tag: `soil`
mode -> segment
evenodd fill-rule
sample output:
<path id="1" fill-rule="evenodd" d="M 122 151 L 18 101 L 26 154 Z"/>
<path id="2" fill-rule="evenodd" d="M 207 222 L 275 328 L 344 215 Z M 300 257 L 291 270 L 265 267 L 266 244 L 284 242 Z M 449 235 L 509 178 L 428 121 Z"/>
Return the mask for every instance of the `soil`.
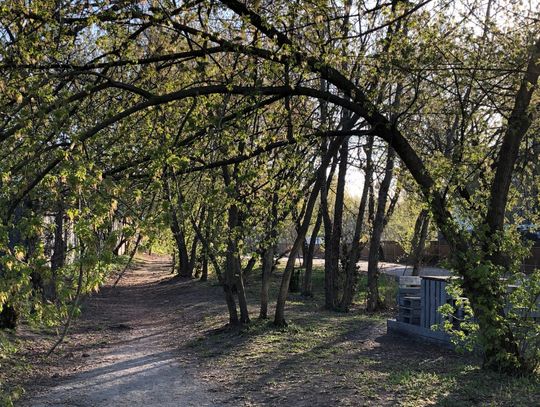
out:
<path id="1" fill-rule="evenodd" d="M 394 313 L 367 315 L 359 304 L 349 314 L 324 311 L 323 271 L 314 272 L 314 296 L 306 299 L 295 293 L 289 295 L 286 312 L 289 327 L 277 330 L 269 321 L 256 319 L 244 328 L 226 328 L 227 314 L 222 290 L 216 283 L 172 277 L 169 257 L 141 256 L 115 289 L 107 285 L 97 294 L 86 300 L 81 317 L 75 323 L 66 341 L 50 359 L 41 357 L 57 337 L 18 332 L 26 342 L 26 358 L 34 367 L 28 375 L 12 378 L 11 382 L 22 385 L 26 390 L 20 406 L 160 406 L 343 406 L 459 406 L 466 405 L 523 406 L 535 405 L 540 396 L 540 382 L 534 378 L 526 380 L 483 371 L 476 358 L 386 333 L 386 318 Z M 256 316 L 260 282 L 255 271 L 245 281 L 251 316 Z M 275 299 L 281 278 L 279 271 L 272 276 L 270 297 Z"/>
<path id="2" fill-rule="evenodd" d="M 45 406 L 207 406 L 222 405 L 214 386 L 199 378 L 196 358 L 184 349 L 180 350 L 183 344 L 197 334 L 197 324 L 206 314 L 218 312 L 221 306 L 217 300 L 221 291 L 218 287 L 199 287 L 190 280 L 171 279 L 169 262 L 167 258 L 154 256 L 143 256 L 138 259 L 137 263 L 122 279 L 115 289 L 108 285 L 85 302 L 82 315 L 54 358 L 38 362 L 35 371 L 41 372 L 26 384 L 26 395 L 19 405 L 36 407 Z M 28 356 L 31 361 L 37 358 L 36 354 Z M 214 300 L 216 309 L 211 305 Z"/>

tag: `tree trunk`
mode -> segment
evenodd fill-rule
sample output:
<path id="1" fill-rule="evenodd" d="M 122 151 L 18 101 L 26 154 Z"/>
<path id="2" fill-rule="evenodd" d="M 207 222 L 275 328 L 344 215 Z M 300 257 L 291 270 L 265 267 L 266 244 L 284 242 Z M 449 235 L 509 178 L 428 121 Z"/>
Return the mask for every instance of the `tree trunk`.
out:
<path id="1" fill-rule="evenodd" d="M 233 203 L 228 207 L 228 231 L 227 246 L 225 276 L 225 286 L 236 292 L 238 299 L 240 310 L 240 321 L 238 318 L 236 307 L 229 309 L 230 315 L 230 324 L 249 323 L 249 317 L 246 297 L 243 282 L 243 273 L 240 261 L 237 238 L 238 229 L 240 225 L 240 216 L 237 205 Z M 227 167 L 225 165 L 222 169 L 224 182 L 226 187 L 231 186 L 231 176 Z M 235 167 L 233 173 L 233 177 L 236 177 L 236 173 L 237 167 Z"/>
<path id="2" fill-rule="evenodd" d="M 379 295 L 378 286 L 379 269 L 378 271 L 379 251 L 380 245 L 385 222 L 386 205 L 390 186 L 393 175 L 394 161 L 395 154 L 393 149 L 389 146 L 387 160 L 384 177 L 379 189 L 377 206 L 370 243 L 368 259 L 368 287 L 367 310 L 371 312 L 378 310 L 382 307 Z"/>
<path id="3" fill-rule="evenodd" d="M 274 260 L 275 246 L 272 245 L 263 252 L 262 259 L 262 278 L 260 300 L 260 312 L 259 317 L 265 320 L 268 316 L 269 289 L 270 283 L 270 279 L 273 267 Z"/>
<path id="4" fill-rule="evenodd" d="M 364 183 L 360 202 L 355 224 L 355 228 L 347 263 L 346 268 L 346 273 L 342 299 L 339 306 L 339 310 L 343 312 L 348 312 L 353 301 L 356 289 L 357 277 L 357 265 L 362 248 L 360 241 L 362 234 L 365 215 L 367 204 L 369 197 L 369 191 L 373 176 L 372 152 L 373 150 L 374 137 L 369 135 L 368 143 L 365 150 L 366 156 L 366 164 L 364 176 Z"/>
<path id="5" fill-rule="evenodd" d="M 334 275 L 330 272 L 331 256 L 331 249 L 328 248 L 329 243 L 332 239 L 333 222 L 330 216 L 328 198 L 328 192 L 331 186 L 336 166 L 336 162 L 334 161 L 329 172 L 326 182 L 321 183 L 320 200 L 320 209 L 324 226 L 324 237 L 325 241 L 324 260 L 324 274 L 325 282 L 324 286 L 325 292 L 325 309 L 332 309 L 334 302 L 334 293 L 332 288 L 334 285 L 333 279 Z"/>
<path id="6" fill-rule="evenodd" d="M 57 206 L 57 211 L 55 215 L 55 223 L 54 242 L 53 253 L 51 257 L 51 277 L 50 281 L 46 282 L 44 289 L 44 295 L 47 300 L 55 302 L 57 298 L 56 288 L 57 284 L 57 273 L 65 264 L 65 252 L 64 229 L 64 206 L 60 199 Z"/>
<path id="7" fill-rule="evenodd" d="M 235 286 L 228 284 L 230 283 L 224 280 L 223 286 L 225 297 L 226 302 L 229 314 L 229 324 L 233 326 L 238 325 L 239 321 L 237 309 L 233 291 Z"/>
<path id="8" fill-rule="evenodd" d="M 283 274 L 276 304 L 276 308 L 274 320 L 274 324 L 278 326 L 285 326 L 286 322 L 284 316 L 285 304 L 288 292 L 289 285 L 294 266 L 295 258 L 308 230 L 313 211 L 321 186 L 326 180 L 326 170 L 331 160 L 337 152 L 342 141 L 338 139 L 334 139 L 330 144 L 328 150 L 324 156 L 317 172 L 316 180 L 306 206 L 305 215 L 292 248 Z"/>
<path id="9" fill-rule="evenodd" d="M 413 266 L 412 275 L 414 276 L 418 276 L 421 268 L 426 240 L 429 228 L 429 212 L 427 209 L 423 209 L 420 213 L 416 221 L 415 226 L 414 234 L 412 242 L 412 262 Z"/>
<path id="10" fill-rule="evenodd" d="M 244 273 L 242 269 L 239 256 L 237 255 L 235 260 L 236 282 L 235 281 L 237 293 L 239 306 L 240 310 L 240 321 L 242 324 L 246 324 L 250 322 L 249 313 L 244 283 L 243 277 Z"/>
<path id="11" fill-rule="evenodd" d="M 178 272 L 180 276 L 187 277 L 191 277 L 192 273 L 189 269 L 190 262 L 189 261 L 189 256 L 187 247 L 182 222 L 178 217 L 179 207 L 172 201 L 171 191 L 167 180 L 165 180 L 164 185 L 165 190 L 168 202 L 169 202 L 169 207 L 171 219 L 170 228 L 176 243 L 178 254 Z M 182 203 L 182 198 L 181 194 L 178 194 L 178 198 Z"/>
<path id="12" fill-rule="evenodd" d="M 319 210 L 316 221 L 313 229 L 308 248 L 307 252 L 305 268 L 305 273 L 303 283 L 302 295 L 305 297 L 313 297 L 312 286 L 312 279 L 313 263 L 315 248 L 317 241 L 318 234 L 322 223 L 322 213 L 320 208 Z"/>
<path id="13" fill-rule="evenodd" d="M 343 142 L 340 151 L 340 160 L 338 172 L 338 177 L 334 207 L 333 221 L 330 239 L 326 244 L 326 249 L 328 252 L 328 256 L 325 256 L 325 275 L 331 276 L 327 279 L 329 286 L 324 293 L 331 293 L 331 297 L 326 300 L 325 303 L 328 309 L 336 309 L 338 305 L 339 287 L 339 264 L 341 244 L 342 227 L 344 203 L 344 195 L 346 179 L 345 180 L 348 164 L 348 137 Z"/>
<path id="14" fill-rule="evenodd" d="M 325 309 L 332 309 L 334 301 L 332 288 L 333 286 L 333 275 L 330 271 L 329 273 L 331 261 L 331 249 L 327 248 L 332 238 L 332 231 L 333 227 L 331 218 L 329 213 L 328 194 L 328 186 L 323 184 L 320 195 L 320 205 L 324 227 L 324 239 L 325 243 L 324 252 L 324 281 L 325 303 Z M 329 183 L 331 183 L 331 176 L 333 175 L 333 171 L 331 169 L 329 177 Z"/>
<path id="15" fill-rule="evenodd" d="M 213 266 L 217 276 L 219 282 L 223 285 L 225 284 L 225 280 L 218 260 L 215 255 L 211 249 L 209 241 L 210 233 L 206 230 L 206 236 L 204 235 L 195 221 L 192 216 L 190 219 L 193 228 L 197 236 L 200 241 L 207 256 L 206 259 L 211 262 Z"/>
<path id="16" fill-rule="evenodd" d="M 192 272 L 190 269 L 190 263 L 188 251 L 184 233 L 182 229 L 177 229 L 176 241 L 178 250 L 179 258 L 179 275 L 183 277 L 192 277 Z"/>
<path id="17" fill-rule="evenodd" d="M 279 198 L 278 194 L 274 192 L 272 195 L 271 218 L 269 224 L 268 238 L 270 243 L 266 243 L 267 247 L 262 252 L 262 270 L 260 304 L 260 312 L 259 316 L 262 320 L 268 318 L 269 287 L 271 275 L 274 268 L 274 257 L 277 250 L 276 243 L 278 232 L 277 228 L 279 223 L 278 212 Z"/>
<path id="18" fill-rule="evenodd" d="M 231 205 L 228 211 L 228 225 L 229 235 L 227 244 L 226 265 L 224 272 L 224 286 L 227 304 L 235 307 L 229 308 L 230 320 L 230 324 L 234 325 L 240 322 L 237 311 L 233 293 L 234 291 L 238 292 L 236 285 L 237 285 L 237 276 L 241 271 L 238 266 L 236 261 L 237 251 L 236 240 L 231 236 L 237 226 L 238 218 L 238 212 L 235 205 Z M 230 294 L 232 297 L 232 302 L 227 298 Z"/>
<path id="19" fill-rule="evenodd" d="M 535 111 L 530 108 L 533 93 L 537 90 L 538 81 L 540 74 L 540 39 L 532 47 L 526 72 L 522 80 L 514 101 L 514 106 L 510 115 L 499 153 L 496 172 L 491 188 L 489 205 L 485 220 L 489 232 L 484 237 L 484 250 L 487 255 L 488 265 L 491 261 L 495 267 L 505 265 L 504 255 L 500 243 L 494 253 L 489 246 L 498 241 L 499 236 L 503 233 L 507 202 L 511 181 L 521 142 L 532 124 Z M 470 295 L 470 301 L 479 324 L 485 352 L 484 363 L 486 367 L 511 372 L 533 372 L 534 366 L 528 363 L 520 353 L 518 344 L 508 321 L 505 317 L 504 306 L 504 295 L 506 290 L 499 278 L 499 272 L 492 273 L 493 277 L 489 279 L 484 278 L 482 273 L 473 272 L 464 274 L 464 291 L 466 295 Z"/>
<path id="20" fill-rule="evenodd" d="M 204 240 L 200 238 L 198 233 L 196 233 L 203 246 L 202 251 L 202 270 L 201 274 L 200 281 L 208 281 L 208 275 L 209 255 L 210 257 L 209 248 L 207 243 L 210 239 L 210 236 L 213 219 L 213 212 L 209 210 L 205 220 L 205 229 L 204 236 L 205 234 Z"/>
<path id="21" fill-rule="evenodd" d="M 17 325 L 18 318 L 18 314 L 13 306 L 4 303 L 0 312 L 0 329 L 15 329 Z"/>
<path id="22" fill-rule="evenodd" d="M 199 240 L 196 236 L 193 237 L 193 241 L 192 243 L 189 257 L 188 268 L 186 277 L 193 277 L 197 259 L 197 248 Z"/>

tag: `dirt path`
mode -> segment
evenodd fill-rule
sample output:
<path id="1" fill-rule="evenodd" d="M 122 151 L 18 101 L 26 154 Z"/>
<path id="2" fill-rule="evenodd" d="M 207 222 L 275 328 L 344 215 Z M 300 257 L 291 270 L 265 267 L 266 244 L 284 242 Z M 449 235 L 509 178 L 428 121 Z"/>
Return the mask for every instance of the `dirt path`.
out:
<path id="1" fill-rule="evenodd" d="M 147 256 L 139 260 L 138 265 L 125 276 L 117 288 L 106 287 L 97 295 L 89 299 L 84 308 L 83 314 L 63 348 L 63 356 L 45 370 L 47 374 L 37 380 L 38 384 L 30 386 L 26 398 L 21 402 L 23 406 L 185 406 L 209 406 L 224 405 L 219 399 L 216 390 L 206 382 L 199 380 L 195 357 L 178 350 L 180 345 L 194 335 L 197 317 L 203 318 L 205 313 L 212 311 L 212 298 L 201 298 L 201 290 L 194 290 L 189 282 L 179 280 L 170 282 L 170 265 L 165 258 Z M 215 297 L 211 286 L 208 295 Z M 204 304 L 205 308 L 199 308 L 199 304 Z M 189 316 L 189 321 L 181 321 Z"/>

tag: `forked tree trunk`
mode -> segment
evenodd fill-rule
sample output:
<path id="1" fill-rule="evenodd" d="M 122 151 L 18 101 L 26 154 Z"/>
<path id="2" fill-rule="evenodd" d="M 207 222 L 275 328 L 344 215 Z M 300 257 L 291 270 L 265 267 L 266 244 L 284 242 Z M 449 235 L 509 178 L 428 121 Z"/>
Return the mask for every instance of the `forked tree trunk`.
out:
<path id="1" fill-rule="evenodd" d="M 521 143 L 532 123 L 536 111 L 530 108 L 532 97 L 537 88 L 540 74 L 540 39 L 532 46 L 526 71 L 515 98 L 513 109 L 510 115 L 499 153 L 496 172 L 491 186 L 488 210 L 485 219 L 485 223 L 489 231 L 485 237 L 484 250 L 487 255 L 487 260 L 500 267 L 505 265 L 504 252 L 500 245 L 494 253 L 490 248 L 494 240 L 503 233 L 507 202 L 511 182 Z M 471 295 L 470 300 L 481 330 L 485 353 L 485 366 L 511 372 L 532 372 L 535 367 L 533 363 L 529 363 L 520 352 L 520 348 L 512 331 L 511 325 L 505 316 L 504 305 L 504 295 L 506 290 L 498 277 L 498 273 L 492 273 L 496 278 L 485 279 L 483 273 L 473 272 L 464 276 L 464 293 Z"/>
<path id="2" fill-rule="evenodd" d="M 229 207 L 227 211 L 228 217 L 227 223 L 228 231 L 226 261 L 226 267 L 224 273 L 224 288 L 226 288 L 226 299 L 229 306 L 230 324 L 246 323 L 250 322 L 243 280 L 243 272 L 240 261 L 237 238 L 236 234 L 240 225 L 240 213 L 237 205 L 233 203 Z M 231 293 L 236 292 L 240 309 L 240 319 L 238 319 L 238 315 L 235 303 L 230 301 L 227 297 L 229 294 L 228 289 Z M 231 186 L 231 175 L 225 165 L 222 169 L 224 182 L 226 187 Z M 236 177 L 237 166 L 235 167 L 232 176 Z"/>
<path id="3" fill-rule="evenodd" d="M 334 139 L 330 144 L 328 150 L 324 156 L 316 174 L 316 180 L 306 206 L 303 222 L 300 226 L 297 236 L 294 242 L 283 274 L 276 304 L 276 308 L 274 320 L 274 324 L 278 326 L 285 326 L 286 324 L 284 313 L 286 300 L 288 293 L 290 280 L 294 267 L 295 259 L 307 232 L 313 211 L 321 186 L 326 180 L 326 170 L 331 160 L 337 152 L 341 143 L 340 139 Z"/>

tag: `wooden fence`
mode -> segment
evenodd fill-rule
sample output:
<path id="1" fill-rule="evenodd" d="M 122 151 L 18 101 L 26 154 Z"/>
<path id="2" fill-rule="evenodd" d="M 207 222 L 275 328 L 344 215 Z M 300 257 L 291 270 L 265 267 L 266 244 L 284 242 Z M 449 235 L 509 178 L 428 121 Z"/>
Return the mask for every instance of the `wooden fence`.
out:
<path id="1" fill-rule="evenodd" d="M 380 261 L 395 263 L 407 262 L 408 258 L 407 254 L 398 242 L 394 241 L 383 241 L 379 250 L 379 257 Z M 443 241 L 431 241 L 426 244 L 426 248 L 424 254 L 424 264 L 435 265 L 447 258 L 450 252 L 449 246 Z M 531 255 L 523 262 L 522 271 L 529 272 L 540 267 L 540 242 L 535 242 L 535 244 L 531 249 Z M 324 258 L 324 245 L 318 244 L 315 248 L 315 258 Z M 291 244 L 282 242 L 278 244 L 278 253 L 283 253 L 290 249 Z M 365 246 L 361 252 L 361 260 L 367 260 L 369 252 L 369 247 Z M 302 258 L 302 252 L 298 255 Z"/>

